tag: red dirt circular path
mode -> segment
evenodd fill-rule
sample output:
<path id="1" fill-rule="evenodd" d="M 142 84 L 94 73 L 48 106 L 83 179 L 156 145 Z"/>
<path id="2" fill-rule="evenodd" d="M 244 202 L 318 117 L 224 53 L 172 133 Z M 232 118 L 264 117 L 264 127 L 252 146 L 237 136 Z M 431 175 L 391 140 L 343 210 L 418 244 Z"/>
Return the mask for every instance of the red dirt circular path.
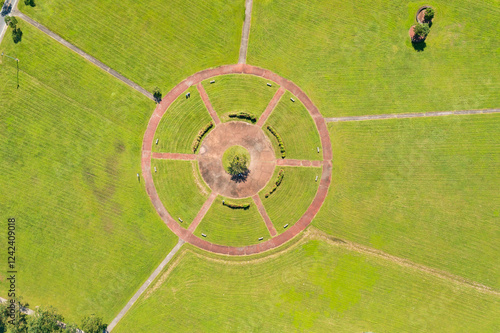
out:
<path id="1" fill-rule="evenodd" d="M 309 225 L 321 207 L 326 197 L 331 181 L 332 161 L 332 150 L 328 130 L 324 119 L 317 108 L 303 91 L 292 82 L 268 70 L 246 64 L 238 64 L 234 65 L 228 65 L 201 71 L 192 75 L 181 82 L 169 92 L 157 106 L 149 122 L 143 139 L 141 165 L 142 169 L 142 174 L 147 192 L 157 212 L 169 228 L 179 237 L 195 246 L 211 252 L 229 255 L 248 255 L 263 252 L 279 246 L 292 239 Z M 274 82 L 288 90 L 302 102 L 309 112 L 315 123 L 321 139 L 323 156 L 323 168 L 318 190 L 313 201 L 301 218 L 286 231 L 262 243 L 241 247 L 233 247 L 214 244 L 197 237 L 190 231 L 180 226 L 169 214 L 160 200 L 155 188 L 151 172 L 152 147 L 155 133 L 162 116 L 177 97 L 190 87 L 197 84 L 206 79 L 224 74 L 246 74 L 258 76 Z"/>
<path id="2" fill-rule="evenodd" d="M 276 157 L 270 141 L 259 126 L 249 124 L 245 122 L 228 122 L 216 126 L 203 141 L 198 158 L 199 167 L 203 178 L 212 190 L 224 196 L 232 198 L 242 198 L 249 197 L 258 193 L 267 183 L 273 174 L 276 164 Z M 247 149 L 250 154 L 249 174 L 244 182 L 236 182 L 231 180 L 231 176 L 225 171 L 222 162 L 222 157 L 225 150 L 234 145 L 238 145 Z"/>

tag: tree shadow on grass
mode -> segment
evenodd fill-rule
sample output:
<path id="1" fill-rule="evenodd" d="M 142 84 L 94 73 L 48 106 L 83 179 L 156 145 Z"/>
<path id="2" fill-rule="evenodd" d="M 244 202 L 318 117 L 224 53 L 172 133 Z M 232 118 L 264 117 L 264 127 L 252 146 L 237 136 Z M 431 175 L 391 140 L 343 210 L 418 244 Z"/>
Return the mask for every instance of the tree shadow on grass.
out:
<path id="1" fill-rule="evenodd" d="M 234 175 L 231 176 L 231 180 L 237 183 L 246 182 L 249 174 L 250 172 L 250 170 L 247 170 L 243 173 L 241 173 Z"/>
<path id="2" fill-rule="evenodd" d="M 411 43 L 415 51 L 416 50 L 418 52 L 422 52 L 426 48 L 426 44 L 424 40 L 423 42 L 415 42 L 417 43 L 413 42 Z"/>

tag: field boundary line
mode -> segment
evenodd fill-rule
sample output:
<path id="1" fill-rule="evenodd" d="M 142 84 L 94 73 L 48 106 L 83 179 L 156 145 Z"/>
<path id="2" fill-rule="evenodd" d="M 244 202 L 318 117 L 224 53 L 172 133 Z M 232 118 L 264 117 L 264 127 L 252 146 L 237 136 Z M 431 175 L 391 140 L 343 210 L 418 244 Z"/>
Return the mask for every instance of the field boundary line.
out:
<path id="1" fill-rule="evenodd" d="M 276 92 L 274 96 L 273 96 L 265 110 L 259 118 L 256 124 L 257 126 L 262 127 L 279 102 L 286 91 L 285 87 L 280 87 Z"/>
<path id="2" fill-rule="evenodd" d="M 246 63 L 246 59 L 247 55 L 248 45 L 250 30 L 251 20 L 252 6 L 253 0 L 245 0 L 245 17 L 243 26 L 242 31 L 242 36 L 240 46 L 238 62 L 239 64 L 244 63 L 242 64 Z"/>
<path id="3" fill-rule="evenodd" d="M 321 167 L 323 164 L 323 162 L 319 160 L 306 160 L 286 159 L 277 159 L 276 161 L 276 165 L 283 166 L 295 166 L 300 167 L 298 166 L 307 167 Z"/>
<path id="4" fill-rule="evenodd" d="M 342 247 L 355 252 L 368 255 L 389 261 L 401 266 L 410 268 L 439 278 L 445 280 L 464 286 L 473 288 L 480 292 L 498 296 L 500 296 L 500 292 L 491 287 L 479 283 L 451 273 L 438 269 L 416 263 L 410 260 L 392 255 L 380 250 L 342 239 L 336 238 L 314 227 L 311 230 L 311 237 L 314 238 L 326 240 L 331 245 Z"/>
<path id="5" fill-rule="evenodd" d="M 172 153 L 170 153 L 153 152 L 152 154 L 152 158 L 155 159 L 180 160 L 189 161 L 197 160 L 198 156 L 199 155 L 193 154 Z"/>
<path id="6" fill-rule="evenodd" d="M 188 228 L 188 231 L 192 233 L 194 232 L 212 205 L 218 195 L 219 194 L 213 191 L 212 192 L 209 197 L 205 202 L 200 210 Z"/>
<path id="7" fill-rule="evenodd" d="M 130 309 L 138 299 L 157 277 L 168 263 L 174 256 L 182 246 L 185 242 L 180 237 L 178 242 L 173 249 L 169 252 L 165 258 L 144 283 L 139 289 L 132 297 L 125 306 L 112 321 L 107 327 L 107 331 L 111 332 L 117 324 L 125 315 Z"/>
<path id="8" fill-rule="evenodd" d="M 265 208 L 258 194 L 254 195 L 252 198 L 257 207 L 260 214 L 263 219 L 270 234 L 272 238 L 273 237 L 277 235 L 277 232 L 265 209 Z"/>
<path id="9" fill-rule="evenodd" d="M 339 122 L 356 121 L 375 120 L 392 119 L 409 118 L 432 117 L 442 116 L 457 115 L 485 114 L 500 113 L 500 108 L 494 108 L 492 109 L 470 110 L 442 111 L 428 112 L 419 113 L 393 114 L 370 115 L 360 116 L 334 117 L 325 117 L 325 122 Z"/>
<path id="10" fill-rule="evenodd" d="M 20 18 L 39 30 L 50 37 L 79 55 L 103 70 L 107 72 L 130 87 L 139 92 L 148 98 L 155 101 L 153 95 L 148 91 L 140 86 L 136 83 L 125 77 L 116 71 L 74 45 L 67 41 L 44 26 L 17 10 L 14 10 L 12 15 Z"/>
<path id="11" fill-rule="evenodd" d="M 208 95 L 201 82 L 197 83 L 197 88 L 201 98 L 204 103 L 207 110 L 213 120 L 216 126 L 217 125 L 221 123 L 221 122 L 209 99 Z"/>

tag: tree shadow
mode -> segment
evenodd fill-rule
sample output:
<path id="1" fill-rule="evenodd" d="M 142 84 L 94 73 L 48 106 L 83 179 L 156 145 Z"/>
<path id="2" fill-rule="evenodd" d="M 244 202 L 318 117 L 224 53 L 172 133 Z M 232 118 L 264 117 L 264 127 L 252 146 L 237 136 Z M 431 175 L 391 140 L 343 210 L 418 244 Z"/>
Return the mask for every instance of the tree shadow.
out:
<path id="1" fill-rule="evenodd" d="M 250 170 L 246 170 L 244 173 L 240 173 L 235 175 L 231 175 L 231 180 L 237 183 L 246 182 L 249 174 L 250 172 Z"/>
<path id="2" fill-rule="evenodd" d="M 418 52 L 422 52 L 426 48 L 426 44 L 425 41 L 419 42 L 415 42 L 411 41 L 413 42 L 411 43 L 415 51 L 416 50 Z"/>

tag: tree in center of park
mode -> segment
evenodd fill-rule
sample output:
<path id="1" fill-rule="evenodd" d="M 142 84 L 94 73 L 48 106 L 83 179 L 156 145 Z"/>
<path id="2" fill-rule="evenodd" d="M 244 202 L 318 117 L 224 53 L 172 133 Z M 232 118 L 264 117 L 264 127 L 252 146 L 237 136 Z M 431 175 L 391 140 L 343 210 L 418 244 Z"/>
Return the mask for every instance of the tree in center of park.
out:
<path id="1" fill-rule="evenodd" d="M 233 175 L 234 176 L 240 175 L 248 173 L 248 161 L 246 156 L 242 154 L 236 154 L 230 162 L 228 169 L 229 174 Z"/>

